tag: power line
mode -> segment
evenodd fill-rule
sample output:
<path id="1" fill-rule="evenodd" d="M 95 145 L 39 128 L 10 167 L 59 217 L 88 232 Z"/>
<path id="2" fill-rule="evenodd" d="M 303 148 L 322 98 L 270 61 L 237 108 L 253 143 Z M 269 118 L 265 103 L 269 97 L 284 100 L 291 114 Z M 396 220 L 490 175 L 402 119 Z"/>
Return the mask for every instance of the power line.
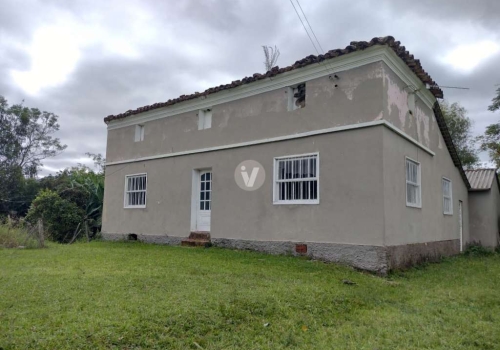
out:
<path id="1" fill-rule="evenodd" d="M 290 2 L 292 5 L 296 13 L 299 18 L 299 19 L 311 42 L 318 55 L 320 55 L 320 54 L 317 48 L 308 31 L 304 23 L 295 6 L 292 1 L 293 0 L 290 0 Z"/>
<path id="2" fill-rule="evenodd" d="M 319 57 L 320 53 L 318 49 L 304 23 L 297 9 L 292 0 L 289 1 L 292 5 L 302 25 L 312 44 L 317 53 Z M 296 0 L 299 7 L 311 31 L 311 32 L 316 40 L 317 43 L 323 53 L 325 52 L 322 47 L 313 30 L 298 0 Z M 325 70 L 328 74 L 329 72 L 328 68 L 330 68 L 332 73 L 335 73 L 333 69 L 328 63 L 324 62 L 317 62 L 321 65 L 324 63 Z"/>
<path id="3" fill-rule="evenodd" d="M 299 7 L 310 29 L 315 39 L 323 54 L 325 54 L 325 52 L 320 43 L 307 18 L 307 17 L 304 12 L 300 4 L 299 0 L 296 0 Z"/>

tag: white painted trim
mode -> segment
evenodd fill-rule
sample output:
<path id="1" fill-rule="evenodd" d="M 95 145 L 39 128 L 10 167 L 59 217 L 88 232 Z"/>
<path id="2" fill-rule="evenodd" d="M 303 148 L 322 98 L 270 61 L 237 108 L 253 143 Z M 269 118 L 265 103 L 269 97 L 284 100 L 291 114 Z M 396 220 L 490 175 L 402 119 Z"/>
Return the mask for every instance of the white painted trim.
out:
<path id="1" fill-rule="evenodd" d="M 188 155 L 230 149 L 282 141 L 319 135 L 338 132 L 358 129 L 382 125 L 395 132 L 407 140 L 428 153 L 433 156 L 435 156 L 434 152 L 402 131 L 386 120 L 375 121 L 355 124 L 316 130 L 300 133 L 270 138 L 225 145 L 211 147 L 170 153 L 144 157 L 105 163 L 107 166 L 123 164 L 144 161 Z"/>
<path id="2" fill-rule="evenodd" d="M 369 64 L 382 61 L 400 77 L 406 84 L 415 87 L 417 94 L 428 107 L 432 108 L 436 100 L 430 91 L 426 89 L 424 84 L 396 54 L 392 49 L 385 46 L 375 46 L 362 51 L 358 51 L 324 61 L 320 64 L 315 64 L 280 74 L 270 79 L 265 79 L 218 92 L 207 96 L 194 99 L 120 119 L 111 121 L 107 126 L 108 130 L 116 129 L 180 114 L 210 108 L 216 105 L 229 102 L 263 93 L 292 86 L 335 73 L 352 69 Z"/>
<path id="3" fill-rule="evenodd" d="M 200 174 L 200 169 L 193 169 L 192 174 L 192 180 L 191 201 L 191 220 L 190 224 L 191 232 L 196 231 L 197 219 L 197 207 L 198 203 L 197 202 L 198 186 Z"/>
<path id="4" fill-rule="evenodd" d="M 421 163 L 409 157 L 405 156 L 405 189 L 406 205 L 407 207 L 418 208 L 422 208 L 422 188 L 421 167 Z M 408 181 L 406 177 L 406 163 L 408 160 L 418 165 L 418 169 L 417 174 L 419 190 L 419 203 L 415 204 L 411 203 L 408 202 L 408 193 L 407 189 Z"/>
<path id="5" fill-rule="evenodd" d="M 444 198 L 445 200 L 444 191 L 442 194 L 443 213 L 444 215 L 448 215 L 453 216 L 453 187 L 452 182 L 450 179 L 443 176 L 442 179 L 448 181 L 450 184 L 450 197 L 451 211 L 449 212 L 445 212 L 444 207 Z M 442 189 L 442 185 L 441 183 L 441 187 Z"/>
<path id="6" fill-rule="evenodd" d="M 289 155 L 274 157 L 273 162 L 273 205 L 309 205 L 320 204 L 320 161 L 319 152 L 308 153 L 295 155 Z M 281 159 L 312 156 L 312 155 L 316 155 L 316 170 L 317 192 L 317 199 L 313 200 L 289 200 L 281 201 L 276 199 L 277 190 L 278 182 L 276 169 L 277 161 Z"/>
<path id="7" fill-rule="evenodd" d="M 146 208 L 147 202 L 147 193 L 148 185 L 147 187 L 148 178 L 147 173 L 139 173 L 135 174 L 126 174 L 124 177 L 125 181 L 124 186 L 124 209 L 142 209 Z M 141 176 L 143 175 L 147 176 L 146 177 L 146 182 L 145 201 L 145 205 L 134 205 L 136 206 L 127 205 L 127 178 L 130 177 L 137 176 Z"/>

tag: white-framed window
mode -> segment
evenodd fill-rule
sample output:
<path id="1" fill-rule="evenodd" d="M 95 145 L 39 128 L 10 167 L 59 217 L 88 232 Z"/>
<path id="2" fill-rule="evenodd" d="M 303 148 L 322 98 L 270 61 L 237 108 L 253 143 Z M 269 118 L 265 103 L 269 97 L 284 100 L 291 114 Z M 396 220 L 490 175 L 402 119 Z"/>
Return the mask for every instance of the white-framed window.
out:
<path id="1" fill-rule="evenodd" d="M 126 208 L 146 208 L 147 186 L 147 174 L 142 174 L 126 175 L 125 179 L 125 183 L 124 206 Z"/>
<path id="2" fill-rule="evenodd" d="M 211 128 L 212 120 L 212 109 L 208 108 L 210 109 L 199 110 L 198 115 L 198 130 L 202 130 Z"/>
<path id="3" fill-rule="evenodd" d="M 420 163 L 419 163 L 408 158 L 406 158 L 406 206 L 421 208 L 421 174 Z"/>
<path id="4" fill-rule="evenodd" d="M 292 111 L 300 108 L 304 108 L 305 106 L 306 90 L 306 85 L 304 82 L 293 87 L 289 87 L 287 92 L 288 96 L 288 111 Z"/>
<path id="5" fill-rule="evenodd" d="M 135 128 L 135 133 L 134 140 L 135 142 L 139 142 L 144 140 L 144 125 L 136 125 Z"/>
<path id="6" fill-rule="evenodd" d="M 297 155 L 274 158 L 274 179 L 273 200 L 274 204 L 319 204 L 319 153 L 313 154 Z"/>
<path id="7" fill-rule="evenodd" d="M 448 179 L 443 177 L 442 180 L 443 203 L 443 213 L 447 215 L 453 215 L 452 186 L 452 182 Z"/>

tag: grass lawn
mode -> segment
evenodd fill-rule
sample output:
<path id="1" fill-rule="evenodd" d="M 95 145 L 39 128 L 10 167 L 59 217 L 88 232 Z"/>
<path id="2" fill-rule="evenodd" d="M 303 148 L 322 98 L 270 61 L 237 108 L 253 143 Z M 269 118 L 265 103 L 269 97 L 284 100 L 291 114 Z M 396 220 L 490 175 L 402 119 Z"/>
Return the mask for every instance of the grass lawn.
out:
<path id="1" fill-rule="evenodd" d="M 297 258 L 228 250 L 159 246 L 136 243 L 92 242 L 68 246 L 51 244 L 48 249 L 34 250 L 0 249 L 0 349 L 92 349 L 101 348 L 134 349 L 279 349 L 287 348 L 327 349 L 496 349 L 500 344 L 500 254 L 484 257 L 457 257 L 385 278 L 358 272 L 345 267 Z M 354 281 L 356 285 L 342 284 L 343 279 Z"/>

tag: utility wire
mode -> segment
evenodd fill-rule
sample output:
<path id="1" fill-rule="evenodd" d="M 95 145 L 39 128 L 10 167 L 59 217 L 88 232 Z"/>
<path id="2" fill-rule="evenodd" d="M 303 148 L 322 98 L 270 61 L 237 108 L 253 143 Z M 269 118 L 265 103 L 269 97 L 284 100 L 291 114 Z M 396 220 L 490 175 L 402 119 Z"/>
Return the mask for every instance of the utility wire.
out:
<path id="1" fill-rule="evenodd" d="M 314 48 L 318 55 L 319 57 L 320 53 L 310 34 L 305 25 L 297 9 L 292 0 L 289 1 L 292 5 L 302 25 L 312 44 Z M 302 11 L 303 15 L 307 22 L 310 29 L 316 40 L 318 45 L 324 54 L 324 51 L 315 34 L 304 12 L 301 7 L 299 2 L 296 0 L 298 5 Z M 332 71 L 333 74 L 335 72 L 334 71 L 331 66 L 327 66 L 326 62 L 318 62 L 320 65 L 325 64 L 324 66 L 327 73 L 330 73 L 328 69 L 329 67 Z"/>
<path id="2" fill-rule="evenodd" d="M 324 54 L 325 52 L 320 43 L 307 18 L 307 17 L 304 12 L 300 4 L 299 0 L 296 0 L 299 7 L 310 29 L 313 35 L 316 40 L 316 41 L 322 52 Z"/>
<path id="3" fill-rule="evenodd" d="M 318 55 L 320 54 L 315 44 L 304 23 L 295 6 L 292 0 L 290 0 L 290 2 L 292 5 L 296 13 L 299 18 L 299 19 L 311 42 Z"/>

